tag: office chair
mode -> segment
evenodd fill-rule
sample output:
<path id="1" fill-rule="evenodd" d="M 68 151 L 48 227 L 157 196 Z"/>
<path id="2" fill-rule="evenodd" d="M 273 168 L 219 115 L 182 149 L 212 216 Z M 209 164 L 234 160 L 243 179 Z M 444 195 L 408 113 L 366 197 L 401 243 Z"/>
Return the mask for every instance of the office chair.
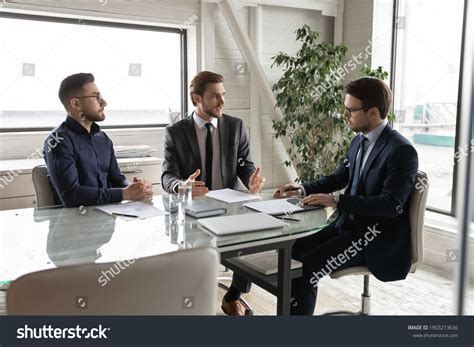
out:
<path id="1" fill-rule="evenodd" d="M 409 219 L 411 231 L 411 264 L 410 273 L 414 273 L 421 266 L 423 259 L 423 235 L 424 217 L 427 197 L 429 185 L 426 173 L 418 171 L 415 183 L 415 187 L 412 192 L 409 199 Z M 323 315 L 370 315 L 370 304 L 369 281 L 371 273 L 367 266 L 354 266 L 330 273 L 330 277 L 334 279 L 350 275 L 363 275 L 363 292 L 361 295 L 361 311 L 357 312 L 347 311 L 331 311 Z"/>
<path id="2" fill-rule="evenodd" d="M 35 189 L 36 197 L 36 207 L 55 206 L 54 196 L 48 181 L 47 174 L 47 169 L 45 165 L 40 165 L 33 168 L 32 172 L 32 176 L 33 184 Z"/>
<path id="3" fill-rule="evenodd" d="M 219 255 L 216 249 L 208 246 L 180 251 L 128 261 L 68 266 L 31 273 L 23 276 L 14 281 L 7 291 L 6 309 L 8 315 L 215 315 L 217 296 L 217 273 L 219 262 Z"/>

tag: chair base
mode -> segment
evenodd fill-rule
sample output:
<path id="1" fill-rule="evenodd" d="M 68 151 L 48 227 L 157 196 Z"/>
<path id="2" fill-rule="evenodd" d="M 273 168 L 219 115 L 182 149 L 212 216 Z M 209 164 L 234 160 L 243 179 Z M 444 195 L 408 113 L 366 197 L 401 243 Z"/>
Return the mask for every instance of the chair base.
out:
<path id="1" fill-rule="evenodd" d="M 369 275 L 364 275 L 364 278 L 363 291 L 361 295 L 361 310 L 357 312 L 351 311 L 340 310 L 336 311 L 330 311 L 323 314 L 321 315 L 326 315 L 333 316 L 338 315 L 345 316 L 349 316 L 364 315 L 362 316 L 370 315 L 370 304 L 369 281 Z"/>

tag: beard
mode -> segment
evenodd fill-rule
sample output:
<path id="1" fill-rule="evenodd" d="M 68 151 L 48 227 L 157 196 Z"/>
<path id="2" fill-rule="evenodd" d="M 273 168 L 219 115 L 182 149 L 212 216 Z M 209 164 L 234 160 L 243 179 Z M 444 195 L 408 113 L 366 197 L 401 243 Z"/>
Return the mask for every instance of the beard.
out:
<path id="1" fill-rule="evenodd" d="M 222 116 L 223 108 L 223 107 L 208 108 L 203 107 L 203 111 L 207 114 L 206 115 L 212 118 L 218 118 Z M 215 113 L 214 110 L 217 108 L 221 109 L 219 113 Z"/>
<path id="2" fill-rule="evenodd" d="M 101 109 L 95 112 L 83 112 L 83 115 L 87 120 L 95 122 L 99 122 L 105 120 L 105 113 L 103 109 Z"/>

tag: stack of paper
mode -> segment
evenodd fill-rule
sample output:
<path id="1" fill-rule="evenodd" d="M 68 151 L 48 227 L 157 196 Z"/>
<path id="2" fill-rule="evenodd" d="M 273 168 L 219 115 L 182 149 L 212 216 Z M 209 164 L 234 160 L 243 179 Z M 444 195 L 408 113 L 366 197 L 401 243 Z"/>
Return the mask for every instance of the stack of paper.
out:
<path id="1" fill-rule="evenodd" d="M 232 189 L 226 188 L 227 189 L 213 190 L 206 194 L 206 196 L 214 199 L 228 203 L 233 203 L 253 200 L 262 198 L 260 196 L 256 195 L 249 194 L 238 191 Z"/>
<path id="2" fill-rule="evenodd" d="M 274 251 L 265 252 L 254 254 L 238 257 L 239 261 L 260 273 L 267 275 L 276 274 L 278 271 L 278 252 Z M 291 262 L 291 270 L 297 269 L 302 267 L 302 263 L 296 260 L 292 259 Z"/>
<path id="3" fill-rule="evenodd" d="M 288 215 L 299 212 L 320 209 L 324 206 L 316 205 L 304 205 L 302 200 L 294 198 L 289 198 L 287 199 L 280 199 L 268 200 L 257 202 L 253 202 L 244 204 L 245 207 L 261 212 L 266 213 L 272 215 L 281 215 L 285 214 Z"/>
<path id="4" fill-rule="evenodd" d="M 124 146 L 116 145 L 118 146 L 114 146 L 114 148 L 115 154 L 117 158 L 133 158 L 150 156 L 150 154 L 156 150 L 152 147 L 148 145 L 134 145 Z"/>

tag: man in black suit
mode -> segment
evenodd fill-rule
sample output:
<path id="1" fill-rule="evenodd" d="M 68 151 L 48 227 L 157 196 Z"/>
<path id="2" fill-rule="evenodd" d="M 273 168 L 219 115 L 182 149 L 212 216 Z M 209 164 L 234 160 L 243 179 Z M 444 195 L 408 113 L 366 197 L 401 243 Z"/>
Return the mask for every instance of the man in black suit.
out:
<path id="1" fill-rule="evenodd" d="M 187 178 L 193 182 L 193 197 L 205 194 L 210 190 L 229 188 L 233 189 L 239 187 L 239 180 L 253 193 L 259 192 L 263 188 L 264 178 L 260 176 L 260 168 L 256 168 L 251 160 L 249 142 L 242 120 L 223 113 L 225 98 L 224 79 L 222 75 L 207 71 L 202 71 L 195 76 L 190 84 L 190 97 L 196 109 L 192 115 L 166 128 L 163 170 L 161 179 L 164 190 L 169 193 L 177 191 L 178 184 Z"/>
<path id="2" fill-rule="evenodd" d="M 352 141 L 347 155 L 333 174 L 299 185 L 292 183 L 280 187 L 275 194 L 276 198 L 288 197 L 298 191 L 305 196 L 304 204 L 338 208 L 340 216 L 337 220 L 322 230 L 310 236 L 297 240 L 293 247 L 293 258 L 303 262 L 303 277 L 292 280 L 292 296 L 291 315 L 313 315 L 316 302 L 318 281 L 325 275 L 342 268 L 365 264 L 380 281 L 392 281 L 404 279 L 408 273 L 411 265 L 410 254 L 410 229 L 407 203 L 414 186 L 418 165 L 417 152 L 407 139 L 391 128 L 386 119 L 391 104 L 392 94 L 387 85 L 381 80 L 369 76 L 351 82 L 346 86 L 345 107 L 345 116 L 351 129 L 356 132 L 361 132 Z M 330 194 L 346 187 L 344 193 L 336 197 Z"/>
<path id="3" fill-rule="evenodd" d="M 204 195 L 210 190 L 226 188 L 239 188 L 239 179 L 253 194 L 261 191 L 265 180 L 260 174 L 260 167 L 255 168 L 250 156 L 249 141 L 242 120 L 223 113 L 225 91 L 223 83 L 224 79 L 222 75 L 207 71 L 202 71 L 195 76 L 190 84 L 190 97 L 196 109 L 192 115 L 166 128 L 162 183 L 163 189 L 169 193 L 176 192 L 178 184 L 184 180 L 190 180 L 193 185 L 193 197 Z M 245 315 L 245 307 L 237 300 L 224 300 L 222 306 L 224 312 L 231 315 Z M 243 292 L 247 292 L 251 287 L 238 289 Z"/>

